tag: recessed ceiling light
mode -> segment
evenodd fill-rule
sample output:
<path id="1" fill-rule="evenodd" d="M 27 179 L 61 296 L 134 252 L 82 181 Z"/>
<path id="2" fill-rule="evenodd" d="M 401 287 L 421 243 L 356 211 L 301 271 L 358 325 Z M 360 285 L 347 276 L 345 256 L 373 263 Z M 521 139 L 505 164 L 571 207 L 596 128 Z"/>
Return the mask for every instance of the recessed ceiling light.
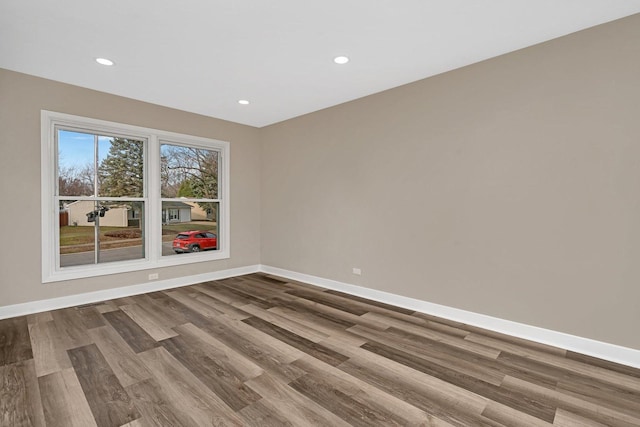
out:
<path id="1" fill-rule="evenodd" d="M 334 62 L 341 65 L 346 63 L 349 62 L 349 58 L 345 56 L 338 56 L 334 58 Z"/>
<path id="2" fill-rule="evenodd" d="M 247 100 L 239 100 L 238 103 L 242 105 L 247 105 L 251 103 Z"/>
<path id="3" fill-rule="evenodd" d="M 96 62 L 102 65 L 109 66 L 115 65 L 113 61 L 106 58 L 95 58 Z"/>

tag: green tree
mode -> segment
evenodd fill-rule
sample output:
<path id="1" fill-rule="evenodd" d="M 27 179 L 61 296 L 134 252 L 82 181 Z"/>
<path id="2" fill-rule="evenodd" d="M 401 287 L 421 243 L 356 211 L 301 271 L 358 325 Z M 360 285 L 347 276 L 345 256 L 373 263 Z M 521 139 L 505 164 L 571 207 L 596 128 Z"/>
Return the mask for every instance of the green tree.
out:
<path id="1" fill-rule="evenodd" d="M 185 179 L 187 180 L 182 181 L 179 188 L 177 192 L 177 197 L 193 198 L 198 197 L 195 193 L 192 187 L 192 184 L 190 179 Z"/>
<path id="2" fill-rule="evenodd" d="M 143 156 L 144 150 L 142 141 L 125 138 L 119 138 L 113 137 L 110 142 L 109 154 L 101 163 L 98 170 L 100 186 L 99 196 L 111 197 L 143 197 Z"/>

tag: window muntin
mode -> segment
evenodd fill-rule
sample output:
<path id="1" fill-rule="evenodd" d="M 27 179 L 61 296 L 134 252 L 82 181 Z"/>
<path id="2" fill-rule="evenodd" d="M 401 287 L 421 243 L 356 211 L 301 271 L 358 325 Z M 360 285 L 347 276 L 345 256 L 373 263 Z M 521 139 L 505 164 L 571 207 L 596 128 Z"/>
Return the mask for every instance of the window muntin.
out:
<path id="1" fill-rule="evenodd" d="M 42 241 L 43 282 L 49 282 L 219 259 L 230 258 L 228 189 L 229 185 L 229 144 L 225 142 L 52 112 L 42 111 Z M 164 202 L 176 200 L 198 207 L 199 216 L 209 227 L 197 228 L 219 235 L 216 250 L 182 257 L 163 257 L 166 248 L 165 239 L 173 240 L 177 233 L 168 236 L 163 235 L 163 224 L 168 214 L 163 208 Z M 190 151 L 217 158 L 216 173 L 206 172 L 204 184 L 196 188 L 205 190 L 190 198 L 174 197 L 163 198 L 161 144 L 179 147 L 181 152 Z M 96 234 L 82 237 L 85 245 L 93 247 L 94 261 L 71 261 L 66 256 L 79 241 L 69 241 L 66 226 L 74 226 L 69 214 L 63 212 L 71 203 L 93 202 L 85 211 L 75 209 L 76 217 L 80 211 L 88 223 L 86 214 L 94 212 L 101 224 L 90 223 Z M 121 244 L 131 253 L 122 259 L 106 257 L 106 252 Z M 105 218 L 117 213 L 122 216 L 115 230 L 110 230 Z M 123 157 L 114 165 L 104 159 L 117 151 Z M 174 220 L 183 219 L 192 213 L 178 210 L 171 213 Z M 63 131 L 69 141 L 58 144 Z M 138 232 L 120 232 L 119 228 L 140 230 Z M 103 217 L 99 217 L 102 207 L 108 207 Z M 99 250 L 100 254 L 96 263 L 95 254 Z M 104 234 L 115 231 L 112 237 Z M 120 147 L 129 144 L 125 150 Z M 121 242 L 114 244 L 113 239 Z M 177 222 L 173 226 L 184 224 Z"/>

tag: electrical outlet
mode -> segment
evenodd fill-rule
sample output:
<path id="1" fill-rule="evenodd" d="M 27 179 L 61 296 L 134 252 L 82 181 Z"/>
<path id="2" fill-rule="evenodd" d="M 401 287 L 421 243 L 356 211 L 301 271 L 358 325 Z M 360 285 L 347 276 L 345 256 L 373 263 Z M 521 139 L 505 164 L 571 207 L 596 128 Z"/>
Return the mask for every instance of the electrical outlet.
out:
<path id="1" fill-rule="evenodd" d="M 148 276 L 148 280 L 157 280 L 159 278 L 159 274 L 157 273 L 150 273 Z"/>
<path id="2" fill-rule="evenodd" d="M 354 267 L 352 270 L 352 272 L 355 276 L 356 275 L 360 276 L 362 273 L 361 269 L 359 268 Z"/>

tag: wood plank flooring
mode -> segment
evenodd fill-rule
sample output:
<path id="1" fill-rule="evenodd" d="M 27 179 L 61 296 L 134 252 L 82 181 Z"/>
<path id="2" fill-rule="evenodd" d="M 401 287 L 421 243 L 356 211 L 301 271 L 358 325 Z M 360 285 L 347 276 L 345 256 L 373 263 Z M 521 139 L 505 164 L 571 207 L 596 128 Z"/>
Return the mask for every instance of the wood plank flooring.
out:
<path id="1" fill-rule="evenodd" d="M 0 321 L 0 426 L 110 427 L 183 426 L 542 426 L 640 426 L 640 370 L 369 300 L 259 273 L 223 280 Z"/>

